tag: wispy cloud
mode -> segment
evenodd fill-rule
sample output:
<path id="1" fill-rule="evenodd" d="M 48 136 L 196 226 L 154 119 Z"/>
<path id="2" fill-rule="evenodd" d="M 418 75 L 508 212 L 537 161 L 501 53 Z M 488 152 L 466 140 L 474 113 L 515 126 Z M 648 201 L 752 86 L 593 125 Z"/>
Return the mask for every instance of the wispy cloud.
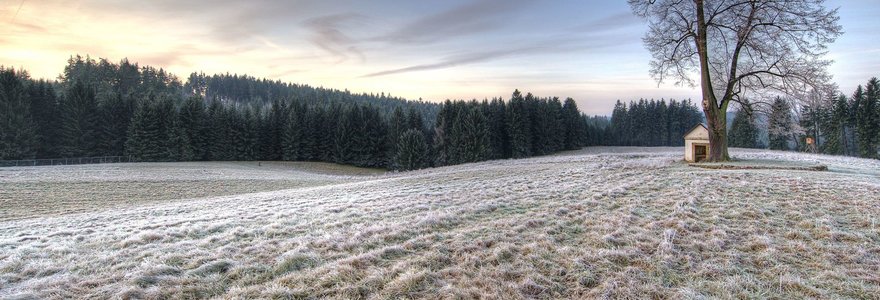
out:
<path id="1" fill-rule="evenodd" d="M 431 70 L 447 68 L 463 65 L 487 61 L 516 54 L 536 51 L 545 47 L 529 47 L 525 48 L 506 50 L 498 50 L 483 52 L 471 53 L 449 57 L 440 62 L 436 63 L 417 65 L 403 68 L 387 70 L 373 73 L 362 76 L 363 77 L 375 77 L 403 73 L 410 72 Z"/>
<path id="2" fill-rule="evenodd" d="M 405 44 L 412 43 L 428 43 L 440 40 L 446 40 L 453 37 L 479 33 L 502 27 L 506 16 L 526 8 L 536 1 L 530 0 L 479 0 L 420 18 L 406 24 L 398 29 L 387 34 L 372 38 L 371 40 Z"/>
<path id="3" fill-rule="evenodd" d="M 451 68 L 471 64 L 485 62 L 508 57 L 519 56 L 596 51 L 622 45 L 627 40 L 632 40 L 635 36 L 631 34 L 603 34 L 599 35 L 591 35 L 587 40 L 581 36 L 564 35 L 551 37 L 541 40 L 532 41 L 528 44 L 540 46 L 513 46 L 509 48 L 474 52 L 449 56 L 438 62 L 386 70 L 367 74 L 360 77 L 376 77 L 403 73 Z"/>
<path id="4" fill-rule="evenodd" d="M 630 12 L 626 11 L 627 12 L 620 12 L 593 20 L 574 27 L 573 26 L 572 31 L 590 34 L 595 34 L 624 29 L 641 24 L 639 20 Z"/>
<path id="5" fill-rule="evenodd" d="M 307 20 L 303 23 L 311 32 L 310 40 L 313 44 L 331 54 L 337 58 L 339 62 L 347 60 L 351 55 L 359 58 L 365 61 L 365 56 L 357 46 L 358 41 L 347 34 L 343 32 L 341 28 L 355 21 L 361 21 L 367 18 L 359 14 L 351 13 L 345 13 L 343 14 L 336 14 L 313 18 Z"/>

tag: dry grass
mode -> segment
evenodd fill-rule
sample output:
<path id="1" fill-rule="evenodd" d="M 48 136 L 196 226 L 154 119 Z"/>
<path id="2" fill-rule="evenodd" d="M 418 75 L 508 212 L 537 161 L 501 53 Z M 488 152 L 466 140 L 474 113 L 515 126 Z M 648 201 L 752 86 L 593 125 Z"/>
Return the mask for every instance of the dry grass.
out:
<path id="1" fill-rule="evenodd" d="M 327 298 L 350 299 L 423 298 L 464 299 L 481 297 L 494 299 L 613 298 L 839 298 L 876 299 L 880 292 L 880 231 L 880 161 L 772 152 L 734 151 L 734 155 L 747 159 L 814 160 L 829 166 L 830 172 L 698 169 L 680 163 L 678 149 L 617 148 L 607 152 L 595 149 L 549 157 L 491 162 L 364 178 L 358 181 L 280 191 L 104 210 L 91 213 L 0 222 L 0 297 L 63 298 Z"/>
<path id="2" fill-rule="evenodd" d="M 325 163 L 299 162 L 208 162 L 204 163 L 154 163 L 0 168 L 0 203 L 4 208 L 0 213 L 0 221 L 34 217 L 89 212 L 111 208 L 123 208 L 142 204 L 166 202 L 170 200 L 187 199 L 281 190 L 356 181 L 364 179 L 366 175 L 380 175 L 382 171 Z"/>

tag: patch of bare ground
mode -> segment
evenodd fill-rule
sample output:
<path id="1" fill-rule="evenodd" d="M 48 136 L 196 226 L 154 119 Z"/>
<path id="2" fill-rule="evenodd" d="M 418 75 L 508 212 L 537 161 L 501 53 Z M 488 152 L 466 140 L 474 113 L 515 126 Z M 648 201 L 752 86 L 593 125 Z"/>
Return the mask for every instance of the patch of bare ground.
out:
<path id="1" fill-rule="evenodd" d="M 16 296 L 42 298 L 331 298 L 342 299 L 435 298 L 547 299 L 566 298 L 844 298 L 871 299 L 880 295 L 880 179 L 869 170 L 880 166 L 877 161 L 806 156 L 835 168 L 847 168 L 852 173 L 757 170 L 714 170 L 691 168 L 680 163 L 678 150 L 642 149 L 604 154 L 589 149 L 564 155 L 520 160 L 496 161 L 390 175 L 357 182 L 105 211 L 56 217 L 0 222 L 0 298 Z M 802 153 L 733 152 L 757 160 L 769 155 L 801 159 Z"/>

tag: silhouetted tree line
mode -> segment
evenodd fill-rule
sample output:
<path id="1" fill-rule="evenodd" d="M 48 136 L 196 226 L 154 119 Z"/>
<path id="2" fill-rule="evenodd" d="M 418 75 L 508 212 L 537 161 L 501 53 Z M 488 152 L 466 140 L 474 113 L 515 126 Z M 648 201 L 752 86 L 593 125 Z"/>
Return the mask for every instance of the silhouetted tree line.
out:
<path id="1" fill-rule="evenodd" d="M 632 102 L 628 105 L 620 101 L 615 104 L 605 142 L 610 145 L 625 146 L 684 146 L 683 136 L 696 125 L 703 122 L 703 113 L 689 100 L 679 101 L 671 100 L 667 103 L 664 99 L 658 101 L 641 99 L 637 102 Z"/>
<path id="2" fill-rule="evenodd" d="M 122 61 L 118 64 L 77 56 L 70 59 L 58 81 L 31 80 L 25 72 L 0 67 L 0 159 L 16 159 L 126 155 L 140 161 L 235 160 L 277 160 L 322 161 L 369 167 L 383 167 L 406 170 L 494 159 L 527 157 L 600 144 L 604 136 L 601 119 L 581 115 L 573 99 L 541 98 L 515 91 L 510 100 L 446 101 L 443 105 L 375 95 L 355 95 L 348 92 L 281 83 L 244 76 L 192 74 L 186 84 L 163 70 Z"/>

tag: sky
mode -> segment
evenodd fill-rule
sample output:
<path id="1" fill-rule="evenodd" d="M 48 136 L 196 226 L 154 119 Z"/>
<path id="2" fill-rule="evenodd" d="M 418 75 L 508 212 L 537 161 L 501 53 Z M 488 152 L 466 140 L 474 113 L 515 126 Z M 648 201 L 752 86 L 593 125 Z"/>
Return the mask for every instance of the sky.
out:
<path id="1" fill-rule="evenodd" d="M 575 97 L 581 110 L 589 114 L 609 114 L 616 100 L 636 100 L 640 98 L 699 99 L 699 90 L 666 83 L 658 85 L 648 74 L 650 55 L 641 42 L 648 25 L 633 16 L 625 1 L 567 0 L 546 1 L 528 0 L 424 0 L 420 1 L 300 0 L 241 1 L 237 0 L 89 0 L 0 0 L 0 65 L 27 69 L 33 78 L 57 78 L 71 55 L 80 54 L 117 62 L 123 58 L 145 65 L 163 68 L 184 79 L 192 72 L 235 73 L 357 92 L 384 93 L 406 98 L 426 100 L 508 98 L 515 88 L 541 96 Z M 875 0 L 829 0 L 825 5 L 840 8 L 841 24 L 846 32 L 829 50 L 829 58 L 836 60 L 829 70 L 844 93 L 849 93 L 872 76 L 880 76 L 880 5 Z"/>

